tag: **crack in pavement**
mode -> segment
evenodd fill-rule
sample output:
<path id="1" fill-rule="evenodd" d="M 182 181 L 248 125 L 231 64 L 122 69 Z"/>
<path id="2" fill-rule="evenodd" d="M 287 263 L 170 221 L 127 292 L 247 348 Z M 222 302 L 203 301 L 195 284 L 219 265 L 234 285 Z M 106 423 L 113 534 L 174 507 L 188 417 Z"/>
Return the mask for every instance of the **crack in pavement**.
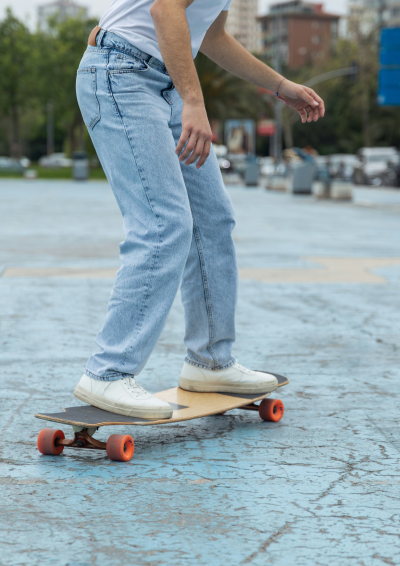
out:
<path id="1" fill-rule="evenodd" d="M 297 521 L 290 521 L 292 522 L 287 521 L 283 527 L 274 533 L 253 553 L 242 561 L 241 564 L 247 564 L 251 562 L 261 553 L 266 551 L 269 546 L 273 543 L 278 541 L 283 535 L 291 531 L 291 526 Z"/>
<path id="2" fill-rule="evenodd" d="M 353 472 L 357 465 L 364 463 L 364 462 L 369 460 L 369 456 L 365 456 L 361 461 L 352 463 L 347 463 L 347 465 L 349 469 L 342 473 L 339 478 L 333 481 L 330 485 L 317 499 L 313 500 L 312 501 L 312 502 L 316 502 L 320 500 L 330 493 L 331 490 L 339 483 L 344 480 L 347 476 Z"/>

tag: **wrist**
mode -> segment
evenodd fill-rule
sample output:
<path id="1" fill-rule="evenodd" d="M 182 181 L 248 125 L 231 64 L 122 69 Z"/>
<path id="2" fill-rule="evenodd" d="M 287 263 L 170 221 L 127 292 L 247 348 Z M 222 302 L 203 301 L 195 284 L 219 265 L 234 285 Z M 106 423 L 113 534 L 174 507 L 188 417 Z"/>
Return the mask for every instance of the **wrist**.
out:
<path id="1" fill-rule="evenodd" d="M 202 96 L 197 94 L 186 94 L 188 95 L 183 95 L 182 98 L 183 103 L 192 106 L 204 106 L 204 100 Z"/>
<path id="2" fill-rule="evenodd" d="M 279 91 L 283 83 L 283 82 L 287 80 L 285 77 L 281 76 L 280 76 L 275 88 L 274 93 L 277 96 L 279 96 Z"/>

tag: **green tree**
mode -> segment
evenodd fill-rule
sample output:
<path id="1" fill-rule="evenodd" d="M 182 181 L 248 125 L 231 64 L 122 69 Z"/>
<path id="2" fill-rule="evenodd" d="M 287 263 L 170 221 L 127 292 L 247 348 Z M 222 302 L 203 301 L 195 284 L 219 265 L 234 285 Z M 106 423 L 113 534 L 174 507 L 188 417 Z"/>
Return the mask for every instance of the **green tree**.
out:
<path id="1" fill-rule="evenodd" d="M 5 19 L 0 22 L 0 50 L 1 54 L 0 61 L 0 111 L 7 130 L 11 155 L 15 157 L 21 157 L 20 121 L 23 110 L 30 106 L 35 93 L 35 69 L 32 63 L 32 38 L 28 29 L 13 14 L 8 7 Z"/>
<path id="2" fill-rule="evenodd" d="M 76 98 L 75 85 L 77 68 L 87 46 L 87 39 L 91 29 L 97 24 L 96 20 L 75 18 L 62 21 L 54 21 L 52 34 L 37 34 L 37 44 L 48 45 L 40 62 L 40 74 L 42 78 L 42 102 L 44 106 L 50 99 L 54 104 L 56 121 L 65 129 L 67 135 L 69 150 L 73 151 L 84 146 L 84 126 Z"/>
<path id="3" fill-rule="evenodd" d="M 288 75 L 292 80 L 303 83 L 315 76 L 331 70 L 348 67 L 355 61 L 359 70 L 356 81 L 352 81 L 346 76 L 328 80 L 315 86 L 315 90 L 324 99 L 327 115 L 316 123 L 303 124 L 297 119 L 293 126 L 293 138 L 295 146 L 303 147 L 310 144 L 322 154 L 337 153 L 355 153 L 360 147 L 375 145 L 382 146 L 389 145 L 400 146 L 400 108 L 382 108 L 377 105 L 378 46 L 375 34 L 365 36 L 360 35 L 357 40 L 339 40 L 335 53 L 329 61 L 319 66 L 308 66 L 296 71 L 289 71 Z M 291 120 L 292 112 L 284 109 L 285 120 Z"/>

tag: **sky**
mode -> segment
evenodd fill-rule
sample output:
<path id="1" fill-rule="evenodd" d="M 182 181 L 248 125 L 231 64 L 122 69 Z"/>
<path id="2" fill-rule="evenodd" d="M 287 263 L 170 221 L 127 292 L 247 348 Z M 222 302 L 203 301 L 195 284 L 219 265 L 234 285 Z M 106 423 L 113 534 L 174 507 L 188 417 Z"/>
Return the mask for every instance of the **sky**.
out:
<path id="1" fill-rule="evenodd" d="M 40 0 L 37 2 L 30 0 L 0 0 L 0 18 L 4 17 L 5 7 L 12 6 L 14 13 L 32 27 L 36 26 L 36 10 L 38 4 L 49 3 L 49 0 Z M 90 15 L 100 17 L 106 10 L 111 3 L 111 0 L 75 0 L 80 4 L 88 6 L 90 10 Z M 325 11 L 337 14 L 346 14 L 347 0 L 320 0 L 325 5 Z M 259 0 L 259 13 L 264 14 L 268 12 L 268 6 L 281 0 Z"/>

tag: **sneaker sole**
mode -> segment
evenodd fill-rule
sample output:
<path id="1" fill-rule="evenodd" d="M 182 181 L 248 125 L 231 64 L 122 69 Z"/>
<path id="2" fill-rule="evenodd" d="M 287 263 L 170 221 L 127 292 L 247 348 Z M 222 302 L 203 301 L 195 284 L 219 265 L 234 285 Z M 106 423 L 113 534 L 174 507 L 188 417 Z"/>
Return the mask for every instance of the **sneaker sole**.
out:
<path id="1" fill-rule="evenodd" d="M 189 391 L 207 393 L 240 393 L 244 394 L 263 393 L 270 393 L 274 391 L 278 388 L 278 381 L 267 383 L 264 382 L 252 385 L 244 384 L 233 385 L 233 384 L 226 385 L 222 384 L 214 385 L 206 383 L 202 381 L 189 380 L 180 376 L 179 383 L 179 388 Z"/>
<path id="2" fill-rule="evenodd" d="M 172 407 L 159 409 L 148 409 L 138 408 L 125 404 L 112 401 L 102 396 L 93 393 L 87 390 L 78 384 L 73 393 L 75 397 L 91 405 L 115 414 L 146 419 L 167 419 L 172 417 L 173 411 Z"/>

